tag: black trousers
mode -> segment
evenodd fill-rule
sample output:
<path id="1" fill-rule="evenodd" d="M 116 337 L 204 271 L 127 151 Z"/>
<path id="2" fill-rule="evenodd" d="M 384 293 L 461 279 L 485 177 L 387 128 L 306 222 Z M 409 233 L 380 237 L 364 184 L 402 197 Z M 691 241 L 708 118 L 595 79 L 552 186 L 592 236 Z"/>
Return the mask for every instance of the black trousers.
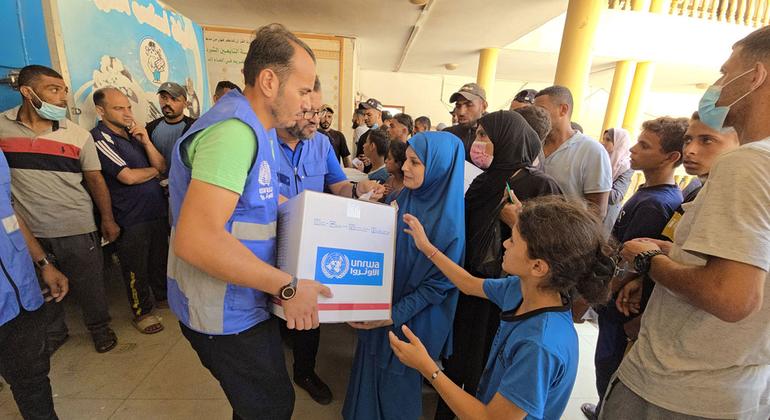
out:
<path id="1" fill-rule="evenodd" d="M 198 355 L 202 363 L 219 382 L 233 409 L 233 419 L 290 420 L 293 410 L 295 397 L 294 390 L 285 367 L 285 361 L 277 321 L 272 318 L 238 334 L 226 335 L 213 335 L 203 334 L 192 330 L 180 323 L 181 330 Z"/>
<path id="2" fill-rule="evenodd" d="M 73 297 L 78 303 L 81 308 L 85 325 L 91 333 L 101 331 L 109 326 L 110 319 L 103 275 L 103 257 L 100 238 L 96 231 L 86 234 L 55 238 L 37 238 L 46 252 L 55 256 L 57 268 L 69 279 L 69 293 L 67 298 Z M 55 340 L 63 339 L 68 334 L 68 329 L 65 323 L 63 301 L 58 303 L 52 301 L 45 304 L 46 310 L 48 339 Z"/>
<path id="3" fill-rule="evenodd" d="M 317 354 L 319 349 L 320 341 L 320 327 L 309 330 L 298 330 L 286 328 L 286 321 L 279 320 L 282 334 L 286 339 L 293 351 L 294 360 L 293 367 L 293 375 L 295 379 L 313 374 L 315 370 Z"/>
<path id="4" fill-rule="evenodd" d="M 116 247 L 127 292 L 130 307 L 134 318 L 149 314 L 153 308 L 153 296 L 156 301 L 163 301 L 167 300 L 166 284 L 167 280 L 166 273 L 169 241 L 168 236 L 169 230 L 166 218 L 127 227 L 121 229 L 121 234 L 116 243 Z"/>
<path id="5" fill-rule="evenodd" d="M 27 420 L 49 420 L 58 418 L 54 410 L 51 385 L 48 376 L 50 367 L 49 355 L 46 351 L 46 334 L 45 309 L 42 307 L 35 311 L 29 312 L 22 310 L 18 316 L 0 327 L 0 373 L 10 386 L 15 401 L 23 418 Z"/>

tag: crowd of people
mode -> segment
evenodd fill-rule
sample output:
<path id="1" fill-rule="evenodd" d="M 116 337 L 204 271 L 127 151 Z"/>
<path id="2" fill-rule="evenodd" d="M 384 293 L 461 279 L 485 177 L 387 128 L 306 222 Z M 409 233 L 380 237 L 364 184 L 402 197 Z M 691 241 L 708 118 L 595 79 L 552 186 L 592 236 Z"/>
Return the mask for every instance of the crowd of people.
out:
<path id="1" fill-rule="evenodd" d="M 112 242 L 121 268 L 133 325 L 146 335 L 165 329 L 154 309 L 169 306 L 200 361 L 220 383 L 237 419 L 289 419 L 294 407 L 293 381 L 321 405 L 335 398 L 315 369 L 320 340 L 318 296 L 331 296 L 331 290 L 315 280 L 299 278 L 276 268 L 278 204 L 307 190 L 390 204 L 398 211 L 391 318 L 387 320 L 349 323 L 358 339 L 342 414 L 345 419 L 418 419 L 422 413 L 422 385 L 426 381 L 440 396 L 435 418 L 558 419 L 564 413 L 577 376 L 578 339 L 574 324 L 596 313 L 599 333 L 594 359 L 599 402 L 580 407 L 588 419 L 770 418 L 770 183 L 770 124 L 763 114 L 770 102 L 770 28 L 759 29 L 736 43 L 718 81 L 705 92 L 697 111 L 687 118 L 660 117 L 643 122 L 635 142 L 624 128 L 608 128 L 598 141 L 583 133 L 573 116 L 573 95 L 564 85 L 518 92 L 508 110 L 489 110 L 484 88 L 470 82 L 451 95 L 453 126 L 435 128 L 427 116 L 389 115 L 375 97 L 359 103 L 352 117 L 354 156 L 343 133 L 331 128 L 335 109 L 324 102 L 312 49 L 278 23 L 259 28 L 244 60 L 245 89 L 225 80 L 216 85 L 213 108 L 196 120 L 185 115 L 187 92 L 180 84 L 164 82 L 157 91 L 163 116 L 143 126 L 135 121 L 130 101 L 119 88 L 103 87 L 92 94 L 99 121 L 94 127 L 81 128 L 66 117 L 68 88 L 59 72 L 37 64 L 22 68 L 17 82 L 22 104 L 0 115 L 0 174 L 2 178 L 0 254 L 0 371 L 25 419 L 56 419 L 48 372 L 51 355 L 68 340 L 62 299 L 71 294 L 78 304 L 97 353 L 110 352 L 119 341 L 112 328 L 102 275 L 104 245 Z M 679 165 L 695 178 L 682 192 L 674 177 Z M 293 379 L 285 369 L 282 337 L 294 353 Z M 269 299 L 280 299 L 286 321 L 269 315 Z M 635 170 L 643 173 L 644 183 L 624 202 Z M 466 165 L 475 165 L 481 172 L 464 191 Z M 363 181 L 349 181 L 349 171 L 360 171 Z"/>

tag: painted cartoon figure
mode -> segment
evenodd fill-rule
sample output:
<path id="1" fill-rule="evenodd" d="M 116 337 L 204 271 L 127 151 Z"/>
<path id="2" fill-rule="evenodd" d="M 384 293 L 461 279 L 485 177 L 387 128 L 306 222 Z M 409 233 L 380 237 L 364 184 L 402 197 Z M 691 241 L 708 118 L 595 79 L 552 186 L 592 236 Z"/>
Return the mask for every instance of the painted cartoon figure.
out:
<path id="1" fill-rule="evenodd" d="M 145 47 L 145 51 L 147 55 L 147 63 L 148 67 L 152 70 L 153 78 L 155 83 L 161 83 L 161 74 L 166 68 L 166 63 L 161 52 L 159 48 L 154 41 L 150 41 Z"/>

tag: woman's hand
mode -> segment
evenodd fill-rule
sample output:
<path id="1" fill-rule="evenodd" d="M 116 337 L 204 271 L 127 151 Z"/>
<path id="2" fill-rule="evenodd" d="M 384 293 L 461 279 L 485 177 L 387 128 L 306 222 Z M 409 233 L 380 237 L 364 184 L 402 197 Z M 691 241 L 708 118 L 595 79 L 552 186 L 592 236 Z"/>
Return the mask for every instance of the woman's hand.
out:
<path id="1" fill-rule="evenodd" d="M 410 227 L 404 230 L 404 232 L 410 235 L 413 239 L 418 250 L 424 253 L 432 252 L 435 248 L 430 242 L 421 223 L 417 218 L 410 214 L 405 214 L 403 217 L 404 222 Z"/>
<path id="2" fill-rule="evenodd" d="M 390 346 L 394 353 L 403 364 L 419 371 L 423 376 L 428 377 L 438 369 L 436 364 L 431 358 L 429 354 L 420 340 L 406 325 L 402 325 L 402 331 L 410 342 L 401 341 L 391 330 L 389 333 Z"/>
<path id="3" fill-rule="evenodd" d="M 356 329 L 369 330 L 388 326 L 393 325 L 393 321 L 390 319 L 386 320 L 376 321 L 350 322 L 348 322 L 348 325 Z"/>

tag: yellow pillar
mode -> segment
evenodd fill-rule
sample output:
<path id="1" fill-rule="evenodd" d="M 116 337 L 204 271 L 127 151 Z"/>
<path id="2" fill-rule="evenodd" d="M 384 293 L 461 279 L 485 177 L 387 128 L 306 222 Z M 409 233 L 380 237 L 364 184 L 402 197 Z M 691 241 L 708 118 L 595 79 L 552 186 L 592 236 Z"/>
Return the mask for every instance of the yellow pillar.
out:
<path id="1" fill-rule="evenodd" d="M 607 1 L 597 0 L 570 0 L 568 6 L 554 83 L 569 88 L 572 93 L 574 101 L 573 120 L 580 120 L 585 86 L 587 84 L 591 61 L 591 51 L 596 31 L 603 7 L 607 6 Z"/>
<path id="2" fill-rule="evenodd" d="M 663 11 L 664 1 L 665 0 L 652 0 L 649 11 L 652 13 L 659 13 Z"/>
<path id="3" fill-rule="evenodd" d="M 648 62 L 639 62 L 636 67 L 630 93 L 622 126 L 631 133 L 633 138 L 639 127 L 640 122 L 639 118 L 646 94 L 649 90 L 654 76 L 655 63 L 647 61 Z"/>
<path id="4" fill-rule="evenodd" d="M 494 85 L 499 52 L 499 48 L 486 48 L 481 50 L 479 58 L 479 61 L 477 73 L 477 84 L 481 86 L 486 92 L 488 100 L 489 99 Z"/>
<path id="5" fill-rule="evenodd" d="M 632 73 L 635 62 L 626 60 L 616 62 L 612 84 L 602 129 L 602 133 L 609 128 L 617 127 L 628 97 L 631 85 L 630 77 Z"/>

